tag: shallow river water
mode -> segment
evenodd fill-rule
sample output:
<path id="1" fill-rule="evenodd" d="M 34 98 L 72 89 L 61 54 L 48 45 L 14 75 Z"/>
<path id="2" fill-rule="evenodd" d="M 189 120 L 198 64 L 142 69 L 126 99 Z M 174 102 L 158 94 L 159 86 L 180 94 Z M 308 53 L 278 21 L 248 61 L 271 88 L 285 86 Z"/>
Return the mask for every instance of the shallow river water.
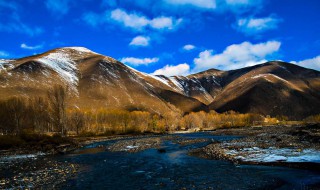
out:
<path id="1" fill-rule="evenodd" d="M 208 143 L 198 143 L 190 145 L 182 146 L 175 144 L 168 140 L 164 142 L 162 146 L 167 152 L 161 153 L 156 149 L 149 149 L 138 153 L 116 152 L 101 151 L 95 147 L 102 145 L 107 145 L 115 141 L 110 141 L 94 143 L 70 154 L 55 157 L 56 161 L 72 163 L 80 165 L 80 171 L 75 177 L 55 188 L 68 189 L 168 189 L 253 189 L 320 189 L 320 171 L 315 171 L 301 170 L 283 167 L 236 165 L 227 161 L 215 160 L 208 160 L 187 155 L 188 150 L 206 145 Z M 212 136 L 206 133 L 178 134 L 188 138 L 208 138 L 218 140 L 230 140 L 238 137 L 222 136 Z"/>
<path id="2" fill-rule="evenodd" d="M 80 149 L 69 154 L 51 157 L 40 157 L 33 161 L 34 166 L 33 173 L 37 173 L 37 167 L 45 165 L 48 161 L 58 163 L 57 166 L 67 163 L 78 167 L 78 171 L 72 177 L 61 183 L 53 186 L 49 184 L 42 186 L 46 189 L 122 189 L 218 189 L 313 189 L 320 189 L 320 171 L 312 171 L 295 169 L 284 167 L 237 165 L 227 161 L 217 160 L 209 160 L 187 155 L 188 150 L 204 146 L 208 144 L 208 142 L 194 144 L 182 146 L 167 140 L 163 142 L 162 147 L 166 151 L 161 153 L 156 149 L 149 149 L 137 153 L 119 152 L 110 152 L 98 147 L 104 147 L 117 141 L 109 141 L 94 143 Z M 187 138 L 204 138 L 225 141 L 240 137 L 224 136 L 213 136 L 207 133 L 193 133 L 189 134 L 176 134 L 176 136 L 181 136 Z M 12 171 L 6 170 L 0 170 L 0 177 L 5 177 L 11 175 Z M 18 171 L 22 176 L 29 171 Z"/>

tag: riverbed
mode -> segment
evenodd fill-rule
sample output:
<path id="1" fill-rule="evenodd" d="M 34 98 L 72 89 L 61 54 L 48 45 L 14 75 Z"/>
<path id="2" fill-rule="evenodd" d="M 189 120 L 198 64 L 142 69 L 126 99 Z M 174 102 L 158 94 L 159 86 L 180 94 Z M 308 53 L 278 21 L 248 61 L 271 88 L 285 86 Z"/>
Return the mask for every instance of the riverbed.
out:
<path id="1" fill-rule="evenodd" d="M 215 135 L 211 133 L 201 132 L 196 133 L 167 135 L 159 137 L 140 137 L 136 139 L 107 140 L 90 144 L 68 154 L 55 156 L 42 156 L 34 157 L 11 162 L 0 162 L 1 169 L 0 174 L 1 183 L 0 189 L 7 188 L 16 188 L 31 189 L 45 187 L 45 189 L 320 189 L 320 171 L 296 169 L 287 167 L 283 167 L 237 164 L 227 161 L 215 159 L 206 159 L 189 155 L 189 151 L 209 145 L 214 141 L 226 143 L 241 138 L 240 136 L 224 135 Z M 49 179 L 41 181 L 41 177 Z M 39 179 L 39 182 L 35 183 L 34 179 Z M 149 142 L 149 138 L 155 138 Z"/>

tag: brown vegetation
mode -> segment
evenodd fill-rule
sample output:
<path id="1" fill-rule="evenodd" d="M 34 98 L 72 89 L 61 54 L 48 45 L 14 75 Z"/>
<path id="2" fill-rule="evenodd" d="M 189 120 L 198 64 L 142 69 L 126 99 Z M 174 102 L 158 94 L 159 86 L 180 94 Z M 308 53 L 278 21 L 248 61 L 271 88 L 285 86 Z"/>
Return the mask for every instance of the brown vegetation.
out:
<path id="1" fill-rule="evenodd" d="M 81 109 L 77 107 L 67 106 L 66 100 L 68 92 L 62 86 L 56 86 L 49 91 L 47 96 L 43 97 L 28 98 L 30 99 L 16 97 L 5 101 L 0 102 L 0 133 L 4 135 L 19 135 L 23 133 L 48 134 L 60 134 L 61 136 L 70 135 L 90 136 L 95 135 L 131 134 L 144 133 L 162 133 L 168 131 L 187 130 L 191 131 L 206 130 L 211 130 L 219 128 L 269 125 L 279 123 L 282 119 L 282 124 L 288 122 L 286 117 L 270 118 L 269 116 L 265 117 L 257 114 L 242 114 L 231 111 L 223 113 L 218 113 L 212 110 L 208 113 L 203 111 L 190 113 L 185 115 L 177 109 L 161 115 L 144 111 L 131 111 L 107 109 Z M 318 115 L 306 118 L 304 122 L 320 122 L 320 116 Z"/>
<path id="2" fill-rule="evenodd" d="M 261 123 L 265 122 L 264 121 L 264 117 L 257 114 L 242 114 L 231 111 L 223 113 L 220 114 L 214 111 L 211 111 L 208 113 L 202 111 L 202 112 L 191 113 L 183 117 L 180 121 L 180 127 L 182 127 L 182 129 L 194 129 L 196 128 L 200 130 L 203 129 L 215 129 L 225 127 L 236 127 L 251 126 L 255 124 L 256 122 Z"/>

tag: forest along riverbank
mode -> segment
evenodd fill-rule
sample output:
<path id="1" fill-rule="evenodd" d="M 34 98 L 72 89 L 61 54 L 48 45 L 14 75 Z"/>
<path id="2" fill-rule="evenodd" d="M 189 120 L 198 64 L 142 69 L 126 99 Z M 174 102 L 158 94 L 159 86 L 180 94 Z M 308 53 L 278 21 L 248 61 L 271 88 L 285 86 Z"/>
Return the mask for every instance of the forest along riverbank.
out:
<path id="1" fill-rule="evenodd" d="M 222 142 L 216 141 L 202 148 L 191 151 L 189 154 L 210 159 L 222 159 L 231 161 L 237 164 L 252 164 L 261 165 L 286 166 L 304 169 L 320 170 L 320 124 L 313 124 L 315 125 L 297 126 L 281 126 L 259 127 L 236 128 L 222 129 L 217 130 L 210 133 L 216 135 L 232 135 L 243 136 L 243 138 L 237 139 L 227 142 Z"/>

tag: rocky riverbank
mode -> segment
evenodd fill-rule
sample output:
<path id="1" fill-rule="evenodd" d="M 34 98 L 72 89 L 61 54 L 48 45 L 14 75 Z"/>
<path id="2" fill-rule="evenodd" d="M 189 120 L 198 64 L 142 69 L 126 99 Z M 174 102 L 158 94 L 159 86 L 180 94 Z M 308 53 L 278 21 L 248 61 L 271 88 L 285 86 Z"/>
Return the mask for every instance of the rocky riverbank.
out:
<path id="1" fill-rule="evenodd" d="M 90 144 L 98 142 L 116 140 L 122 140 L 135 138 L 136 139 L 148 137 L 155 137 L 160 136 L 153 134 L 147 134 L 143 135 L 121 135 L 107 136 L 85 137 L 72 137 L 50 136 L 44 136 L 38 135 L 23 137 L 23 139 L 28 138 L 19 144 L 14 145 L 7 148 L 0 148 L 0 158 L 9 158 L 20 157 L 22 158 L 30 156 L 33 157 L 40 155 L 48 155 L 65 154 Z M 12 138 L 18 138 L 19 141 L 21 141 L 20 137 L 12 136 Z M 0 135 L 0 140 L 6 141 L 8 139 L 1 139 Z"/>
<path id="2" fill-rule="evenodd" d="M 14 136 L 12 135 L 4 136 L 0 136 L 0 159 L 4 157 L 9 157 L 23 155 L 34 155 L 43 154 L 47 155 L 62 154 L 69 152 L 76 149 L 80 146 L 79 142 L 72 138 L 68 137 L 62 137 L 58 135 L 51 136 L 47 135 L 37 134 L 22 134 Z"/>
<path id="3" fill-rule="evenodd" d="M 0 189 L 54 189 L 68 180 L 76 176 L 83 167 L 75 163 L 63 162 L 56 160 L 54 154 L 66 154 L 81 147 L 94 143 L 103 141 L 120 140 L 113 144 L 114 150 L 115 152 L 117 148 L 121 149 L 121 142 L 126 142 L 127 146 L 131 146 L 129 144 L 133 143 L 133 146 L 142 145 L 134 148 L 129 152 L 135 152 L 152 147 L 158 146 L 160 142 L 159 139 L 142 136 L 136 136 L 137 140 L 126 140 L 124 139 L 134 138 L 131 136 L 112 136 L 108 137 L 87 137 L 69 138 L 69 140 L 64 142 L 71 142 L 70 144 L 54 143 L 48 142 L 46 144 L 42 141 L 38 144 L 25 144 L 19 147 L 15 147 L 1 152 L 0 159 Z M 76 154 L 85 154 L 95 152 L 90 149 L 84 149 Z M 106 151 L 106 147 L 96 147 L 100 151 Z M 42 148 L 44 147 L 50 147 L 48 148 Z"/>
<path id="4" fill-rule="evenodd" d="M 197 138 L 187 138 L 179 136 L 167 135 L 165 135 L 161 136 L 154 136 L 142 138 L 138 138 L 127 140 L 122 140 L 112 144 L 105 148 L 109 151 L 116 152 L 121 151 L 133 153 L 139 152 L 150 148 L 159 149 L 160 152 L 165 150 L 166 149 L 161 146 L 162 145 L 164 141 L 169 141 L 175 144 L 179 144 L 180 146 L 184 146 L 193 144 L 206 142 L 210 141 L 209 139 Z"/>
<path id="5" fill-rule="evenodd" d="M 243 136 L 243 138 L 238 139 L 226 142 L 214 142 L 205 147 L 191 151 L 190 154 L 211 159 L 222 159 L 231 161 L 237 164 L 259 164 L 264 165 L 287 166 L 301 168 L 320 170 L 320 125 L 307 125 L 305 126 L 282 126 L 258 127 L 237 128 L 216 130 L 211 134 L 218 135 L 230 135 Z"/>
<path id="6" fill-rule="evenodd" d="M 0 189 L 52 189 L 56 186 L 75 176 L 79 169 L 79 165 L 71 163 L 65 162 L 61 162 L 57 161 L 45 156 L 41 155 L 34 156 L 30 155 L 25 157 L 23 156 L 13 158 L 9 157 L 0 160 Z"/>
<path id="7" fill-rule="evenodd" d="M 160 148 L 161 143 L 162 141 L 160 137 L 151 137 L 149 138 L 136 139 L 128 140 L 124 140 L 116 142 L 107 147 L 107 150 L 112 152 L 119 151 L 131 152 L 132 153 L 141 151 L 152 148 Z"/>

